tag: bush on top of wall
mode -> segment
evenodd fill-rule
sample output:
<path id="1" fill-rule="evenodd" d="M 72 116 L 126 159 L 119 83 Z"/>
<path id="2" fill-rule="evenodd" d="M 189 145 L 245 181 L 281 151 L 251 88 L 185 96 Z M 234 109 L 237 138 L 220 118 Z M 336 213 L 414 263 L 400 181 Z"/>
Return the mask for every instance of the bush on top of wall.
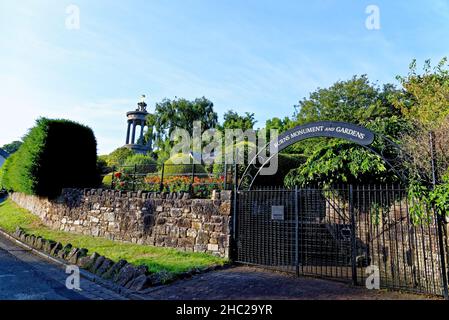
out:
<path id="1" fill-rule="evenodd" d="M 68 120 L 55 120 L 42 118 L 36 121 L 36 126 L 31 129 L 24 139 L 24 143 L 17 152 L 7 159 L 0 173 L 0 186 L 10 191 L 20 192 L 31 195 L 54 197 L 60 194 L 62 188 L 71 187 L 80 187 L 85 188 L 97 186 L 100 182 L 96 166 L 96 139 L 90 128 Z"/>

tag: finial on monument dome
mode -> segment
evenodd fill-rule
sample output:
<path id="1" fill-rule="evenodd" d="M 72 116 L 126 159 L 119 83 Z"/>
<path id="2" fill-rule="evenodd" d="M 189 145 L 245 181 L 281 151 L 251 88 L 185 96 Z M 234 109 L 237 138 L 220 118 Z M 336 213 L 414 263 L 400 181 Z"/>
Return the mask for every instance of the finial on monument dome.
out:
<path id="1" fill-rule="evenodd" d="M 138 111 L 147 112 L 147 108 L 146 110 L 147 105 L 145 101 L 146 100 L 146 96 L 144 93 L 141 97 L 141 101 L 138 104 Z"/>

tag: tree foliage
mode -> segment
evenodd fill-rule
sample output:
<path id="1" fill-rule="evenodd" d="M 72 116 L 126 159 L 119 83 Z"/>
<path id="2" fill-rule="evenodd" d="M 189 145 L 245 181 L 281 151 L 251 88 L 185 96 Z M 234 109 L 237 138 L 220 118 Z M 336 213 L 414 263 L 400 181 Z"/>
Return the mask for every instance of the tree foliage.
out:
<path id="1" fill-rule="evenodd" d="M 290 118 L 286 117 L 283 119 L 277 118 L 279 117 L 274 117 L 274 118 L 267 120 L 265 126 L 267 133 L 269 133 L 271 129 L 278 130 L 279 133 L 282 133 L 292 128 L 293 126 L 293 122 Z"/>
<path id="2" fill-rule="evenodd" d="M 319 183 L 333 184 L 334 183 L 359 183 L 386 182 L 388 178 L 386 165 L 379 156 L 353 145 L 352 143 L 333 140 L 333 141 L 321 143 L 317 145 L 312 155 L 308 157 L 306 162 L 298 168 L 289 172 L 285 179 L 286 186 L 304 186 L 308 184 Z"/>
<path id="3" fill-rule="evenodd" d="M 411 129 L 410 123 L 401 116 L 401 111 L 395 108 L 391 100 L 400 93 L 394 86 L 389 84 L 379 87 L 369 82 L 368 78 L 364 75 L 359 77 L 356 76 L 347 81 L 340 81 L 325 89 L 320 89 L 310 94 L 309 99 L 304 99 L 298 104 L 294 120 L 290 127 L 316 121 L 339 121 L 352 123 L 366 127 L 377 133 L 387 137 L 394 141 L 398 141 L 403 133 Z M 290 172 L 284 180 L 287 185 L 301 185 L 319 182 L 335 183 L 342 182 L 382 182 L 394 180 L 392 174 L 388 175 L 386 165 L 380 157 L 361 147 L 350 142 L 329 138 L 314 138 L 290 147 L 287 152 L 303 154 L 308 160 L 298 168 Z M 379 149 L 384 147 L 381 140 L 376 140 L 372 147 Z"/>
<path id="4" fill-rule="evenodd" d="M 395 105 L 403 114 L 407 118 L 428 130 L 436 129 L 449 115 L 449 71 L 447 67 L 447 59 L 445 58 L 438 63 L 436 67 L 432 68 L 430 59 L 425 62 L 422 75 L 417 73 L 417 63 L 415 59 L 411 64 L 408 76 L 404 77 L 398 77 L 404 89 L 399 97 L 393 101 Z"/>
<path id="5" fill-rule="evenodd" d="M 150 126 L 154 127 L 153 131 L 149 133 L 154 143 L 159 160 L 164 160 L 168 158 L 171 148 L 173 145 L 170 141 L 170 136 L 176 128 L 186 129 L 191 135 L 193 130 L 193 125 L 196 120 L 201 122 L 203 131 L 211 128 L 215 128 L 218 123 L 218 115 L 214 111 L 212 102 L 204 97 L 191 101 L 177 97 L 173 100 L 165 99 L 160 103 L 156 104 L 154 114 L 149 115 L 147 120 Z"/>
<path id="6" fill-rule="evenodd" d="M 429 182 L 432 176 L 430 142 L 430 133 L 432 132 L 434 136 L 437 173 L 440 179 L 449 166 L 449 69 L 447 66 L 447 59 L 442 59 L 436 67 L 432 68 L 430 60 L 425 61 L 422 75 L 417 73 L 417 64 L 414 60 L 410 66 L 410 71 L 407 77 L 398 77 L 404 89 L 394 102 L 396 107 L 402 111 L 406 119 L 413 123 L 414 129 L 403 135 L 402 139 L 404 147 L 411 156 L 413 160 L 411 168 L 415 174 L 425 179 Z"/>
<path id="7" fill-rule="evenodd" d="M 358 124 L 363 124 L 379 117 L 384 117 L 399 113 L 392 103 L 390 103 L 389 98 L 398 92 L 392 84 L 384 85 L 382 89 L 371 83 L 366 75 L 356 76 L 347 81 L 339 81 L 328 88 L 320 88 L 310 94 L 309 98 L 305 98 L 296 106 L 295 125 L 300 125 L 311 122 L 329 120 L 340 121 Z"/>
<path id="8" fill-rule="evenodd" d="M 224 120 L 223 125 L 219 126 L 221 130 L 230 129 L 240 129 L 244 131 L 248 130 L 249 129 L 253 129 L 253 128 L 257 121 L 255 119 L 255 114 L 246 112 L 244 116 L 242 116 L 232 110 L 230 110 L 224 114 Z"/>
<path id="9" fill-rule="evenodd" d="M 125 147 L 120 147 L 108 155 L 104 157 L 109 167 L 117 166 L 121 166 L 125 164 L 126 159 L 136 154 L 135 153 L 135 152 Z"/>

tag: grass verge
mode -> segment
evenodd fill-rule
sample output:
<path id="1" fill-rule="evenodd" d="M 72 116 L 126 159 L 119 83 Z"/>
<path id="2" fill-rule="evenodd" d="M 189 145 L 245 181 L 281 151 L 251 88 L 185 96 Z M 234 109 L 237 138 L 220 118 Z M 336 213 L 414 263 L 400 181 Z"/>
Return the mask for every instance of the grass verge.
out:
<path id="1" fill-rule="evenodd" d="M 138 265 L 146 265 L 150 272 L 158 272 L 165 271 L 175 274 L 179 274 L 197 268 L 202 268 L 219 265 L 224 265 L 228 260 L 203 253 L 196 253 L 184 252 L 168 248 L 163 248 L 119 242 L 97 237 L 79 235 L 61 231 L 55 231 L 43 225 L 40 219 L 26 210 L 20 207 L 11 200 L 8 199 L 0 204 L 0 227 L 11 234 L 19 227 L 23 228 L 27 233 L 65 244 L 70 243 L 76 247 L 89 249 L 89 253 L 95 252 L 115 261 L 122 259 L 126 260 L 130 263 Z"/>

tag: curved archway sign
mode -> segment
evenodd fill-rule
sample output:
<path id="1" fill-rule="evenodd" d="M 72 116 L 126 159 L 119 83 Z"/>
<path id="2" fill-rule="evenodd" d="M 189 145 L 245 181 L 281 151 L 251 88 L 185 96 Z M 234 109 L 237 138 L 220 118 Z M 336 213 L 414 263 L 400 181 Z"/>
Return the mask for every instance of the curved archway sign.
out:
<path id="1" fill-rule="evenodd" d="M 395 143 L 383 136 L 375 133 L 368 129 L 360 126 L 349 123 L 333 121 L 322 121 L 299 126 L 280 135 L 269 143 L 253 158 L 243 174 L 238 187 L 240 190 L 245 184 L 250 189 L 263 168 L 267 165 L 274 156 L 288 147 L 303 140 L 319 137 L 326 137 L 342 139 L 355 143 L 367 149 L 381 157 L 385 162 L 395 173 L 401 180 L 406 181 L 405 173 L 401 171 L 396 160 L 404 156 L 403 150 Z M 382 139 L 384 148 L 380 150 L 373 149 L 372 145 L 376 138 Z M 392 149 L 397 156 L 393 159 L 388 156 L 386 151 L 391 151 Z M 269 148 L 270 152 L 270 157 L 264 158 L 262 154 Z M 262 165 L 257 165 L 257 158 L 264 159 Z"/>
<path id="2" fill-rule="evenodd" d="M 327 121 L 323 121 L 299 126 L 282 134 L 274 141 L 269 143 L 276 148 L 279 152 L 292 145 L 303 140 L 316 137 L 330 137 L 344 139 L 362 145 L 367 146 L 373 143 L 376 135 L 371 131 L 363 127 L 348 123 Z"/>

